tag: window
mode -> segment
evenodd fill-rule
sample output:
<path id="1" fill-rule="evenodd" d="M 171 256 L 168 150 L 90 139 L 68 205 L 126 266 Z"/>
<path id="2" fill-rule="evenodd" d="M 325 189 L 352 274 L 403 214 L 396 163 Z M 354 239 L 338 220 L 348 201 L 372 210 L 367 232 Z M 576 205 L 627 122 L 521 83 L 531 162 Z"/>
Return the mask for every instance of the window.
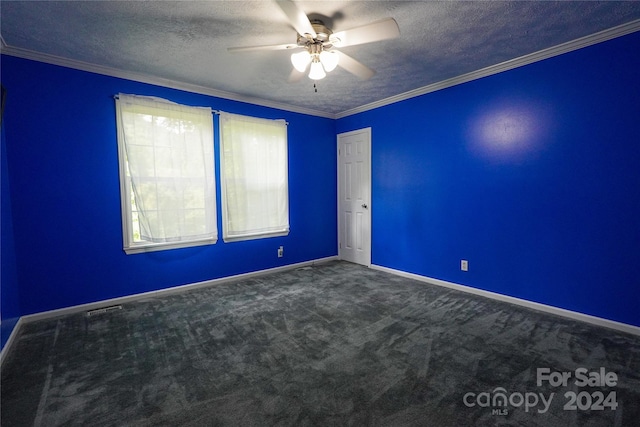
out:
<path id="1" fill-rule="evenodd" d="M 128 253 L 133 253 L 215 243 L 217 239 L 213 137 L 213 119 L 211 109 L 179 105 L 162 99 L 120 94 L 116 99 L 116 104 L 124 249 Z"/>
<path id="2" fill-rule="evenodd" d="M 287 143 L 287 124 L 281 120 L 267 120 L 225 113 L 220 114 L 221 175 L 223 235 L 224 242 L 285 235 L 289 234 Z"/>

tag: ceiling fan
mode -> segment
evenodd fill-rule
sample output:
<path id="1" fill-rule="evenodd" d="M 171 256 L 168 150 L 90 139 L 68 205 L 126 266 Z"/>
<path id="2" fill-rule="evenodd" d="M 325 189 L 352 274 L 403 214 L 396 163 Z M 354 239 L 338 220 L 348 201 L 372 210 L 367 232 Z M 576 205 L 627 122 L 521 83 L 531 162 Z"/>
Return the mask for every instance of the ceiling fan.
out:
<path id="1" fill-rule="evenodd" d="M 298 32 L 296 43 L 261 46 L 233 47 L 228 48 L 228 52 L 244 52 L 264 50 L 298 50 L 290 56 L 294 68 L 288 80 L 297 81 L 309 70 L 308 78 L 318 80 L 324 78 L 327 72 L 334 70 L 337 65 L 364 80 L 371 78 L 375 72 L 371 69 L 348 55 L 336 49 L 398 37 L 400 33 L 398 25 L 393 18 L 388 18 L 369 24 L 335 33 L 320 20 L 310 20 L 304 12 L 292 0 L 276 0 L 277 4 L 287 16 L 292 26 Z"/>

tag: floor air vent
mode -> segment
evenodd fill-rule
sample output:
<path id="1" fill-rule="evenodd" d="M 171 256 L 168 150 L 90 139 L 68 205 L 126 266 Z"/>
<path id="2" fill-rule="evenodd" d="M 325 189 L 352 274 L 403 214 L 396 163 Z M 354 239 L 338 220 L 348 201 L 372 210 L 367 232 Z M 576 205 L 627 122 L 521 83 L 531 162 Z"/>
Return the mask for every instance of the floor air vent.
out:
<path id="1" fill-rule="evenodd" d="M 116 310 L 121 310 L 123 306 L 119 305 L 113 305 L 115 306 L 110 306 L 92 310 L 87 311 L 87 316 L 90 317 L 101 314 Z"/>

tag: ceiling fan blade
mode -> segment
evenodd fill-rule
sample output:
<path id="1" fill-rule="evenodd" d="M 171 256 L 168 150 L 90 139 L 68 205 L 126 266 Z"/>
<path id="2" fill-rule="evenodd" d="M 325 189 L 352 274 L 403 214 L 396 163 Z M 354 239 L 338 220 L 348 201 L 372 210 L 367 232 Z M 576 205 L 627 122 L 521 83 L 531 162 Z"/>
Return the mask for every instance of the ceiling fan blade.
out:
<path id="1" fill-rule="evenodd" d="M 396 38 L 401 34 L 397 22 L 392 18 L 388 18 L 383 20 L 351 29 L 338 32 L 332 34 L 330 40 L 335 47 L 344 47 L 373 42 L 382 40 Z"/>
<path id="2" fill-rule="evenodd" d="M 339 51 L 335 51 L 339 56 L 338 66 L 342 67 L 349 72 L 364 80 L 367 80 L 372 77 L 376 72 L 363 64 L 351 57 Z"/>
<path id="3" fill-rule="evenodd" d="M 276 2 L 278 5 L 287 16 L 291 24 L 298 33 L 299 34 L 304 36 L 308 35 L 315 40 L 317 36 L 307 16 L 293 1 L 287 0 L 277 0 Z"/>
<path id="4" fill-rule="evenodd" d="M 301 47 L 296 44 L 290 44 L 271 45 L 255 46 L 239 47 L 235 47 L 227 48 L 228 52 L 233 53 L 241 52 L 260 51 L 271 50 L 269 51 L 278 50 L 288 50 L 288 49 L 292 50 Z"/>

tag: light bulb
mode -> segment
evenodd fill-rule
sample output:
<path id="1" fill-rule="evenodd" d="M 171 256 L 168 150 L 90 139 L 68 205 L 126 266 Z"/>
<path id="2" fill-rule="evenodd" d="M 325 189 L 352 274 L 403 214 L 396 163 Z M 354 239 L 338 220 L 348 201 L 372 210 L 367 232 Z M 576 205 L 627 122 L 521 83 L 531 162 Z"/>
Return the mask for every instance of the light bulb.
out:
<path id="1" fill-rule="evenodd" d="M 326 75 L 322 65 L 319 61 L 315 60 L 311 63 L 311 65 L 309 74 L 308 78 L 315 80 L 319 80 L 325 77 Z"/>
<path id="2" fill-rule="evenodd" d="M 339 55 L 334 51 L 322 51 L 320 54 L 320 60 L 326 72 L 330 72 L 334 70 L 338 64 L 339 59 Z"/>
<path id="3" fill-rule="evenodd" d="M 291 55 L 291 61 L 295 69 L 301 72 L 305 71 L 311 59 L 309 52 L 305 50 Z"/>

